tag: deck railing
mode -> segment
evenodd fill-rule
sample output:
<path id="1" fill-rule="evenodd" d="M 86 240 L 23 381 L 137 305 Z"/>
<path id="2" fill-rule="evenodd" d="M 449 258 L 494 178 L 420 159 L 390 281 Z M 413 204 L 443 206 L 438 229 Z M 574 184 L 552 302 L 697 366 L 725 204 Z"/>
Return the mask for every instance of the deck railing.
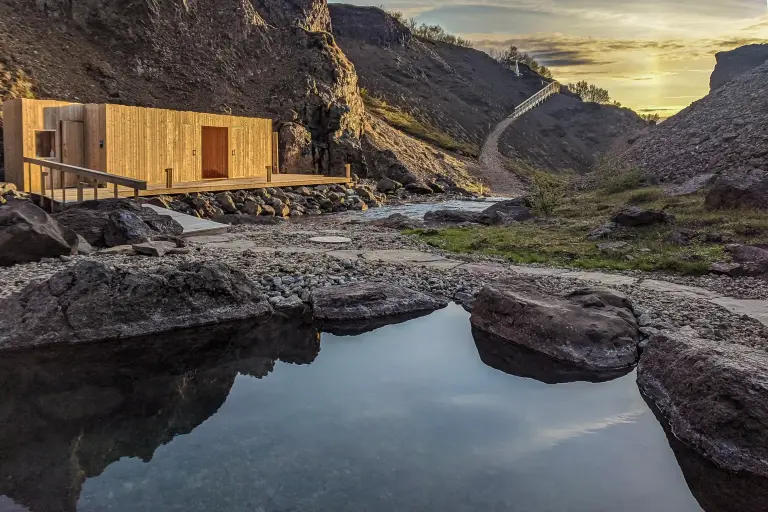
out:
<path id="1" fill-rule="evenodd" d="M 560 92 L 561 85 L 558 81 L 554 81 L 545 87 L 519 105 L 515 109 L 514 113 L 509 116 L 509 118 L 516 118 L 521 116 L 542 103 L 551 96 Z"/>
<path id="2" fill-rule="evenodd" d="M 83 202 L 84 179 L 91 180 L 89 186 L 93 186 L 94 199 L 98 199 L 100 183 L 109 183 L 113 185 L 113 194 L 116 199 L 119 195 L 118 191 L 119 185 L 133 190 L 134 198 L 138 199 L 140 190 L 147 190 L 147 182 L 104 172 L 43 159 L 24 157 L 30 190 L 31 194 L 36 192 L 32 187 L 33 166 L 38 166 L 40 174 L 40 206 L 44 206 L 48 190 L 46 186 L 47 179 L 50 186 L 51 210 L 53 210 L 55 202 L 55 190 L 54 171 L 58 171 L 62 192 L 62 210 L 66 204 L 66 175 L 76 175 L 77 202 Z"/>

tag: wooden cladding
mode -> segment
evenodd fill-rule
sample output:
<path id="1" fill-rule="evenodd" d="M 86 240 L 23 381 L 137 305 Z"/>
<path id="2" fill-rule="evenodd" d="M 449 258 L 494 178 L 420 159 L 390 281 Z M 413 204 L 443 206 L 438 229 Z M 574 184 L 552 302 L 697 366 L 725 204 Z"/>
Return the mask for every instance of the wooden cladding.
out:
<path id="1" fill-rule="evenodd" d="M 249 178 L 259 182 L 267 180 L 266 168 L 276 164 L 275 143 L 271 120 L 105 104 L 90 104 L 86 105 L 44 100 L 11 100 L 4 103 L 6 178 L 24 190 L 40 190 L 40 175 L 30 176 L 24 172 L 23 157 L 40 157 L 36 151 L 36 133 L 45 130 L 55 130 L 54 160 L 108 173 L 144 181 L 151 185 L 167 185 L 168 169 L 172 169 L 173 183 L 188 183 L 211 179 Z"/>

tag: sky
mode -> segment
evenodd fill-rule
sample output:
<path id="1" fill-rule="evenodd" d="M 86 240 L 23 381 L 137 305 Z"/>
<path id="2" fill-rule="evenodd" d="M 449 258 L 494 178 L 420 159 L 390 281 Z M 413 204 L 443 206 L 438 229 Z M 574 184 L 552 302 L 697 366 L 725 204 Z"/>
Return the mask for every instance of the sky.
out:
<path id="1" fill-rule="evenodd" d="M 649 0 L 645 1 L 611 0 L 346 0 L 359 5 L 378 5 L 390 10 L 399 10 L 421 22 L 441 25 L 448 31 L 473 41 L 477 49 L 502 49 L 513 44 L 535 56 L 540 62 L 552 68 L 555 78 L 564 83 L 584 80 L 608 89 L 613 99 L 642 113 L 655 112 L 666 118 L 708 93 L 710 76 L 715 64 L 715 53 L 747 44 L 768 42 L 768 0 Z"/>

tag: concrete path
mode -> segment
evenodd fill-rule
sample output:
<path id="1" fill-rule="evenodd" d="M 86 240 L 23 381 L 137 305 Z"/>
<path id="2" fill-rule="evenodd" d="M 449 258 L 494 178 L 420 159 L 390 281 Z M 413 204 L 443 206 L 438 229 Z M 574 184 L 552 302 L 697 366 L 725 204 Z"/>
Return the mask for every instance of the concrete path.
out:
<path id="1" fill-rule="evenodd" d="M 143 207 L 152 209 L 162 215 L 170 216 L 180 224 L 184 230 L 182 236 L 185 237 L 228 233 L 229 226 L 227 225 L 185 214 L 153 205 L 144 204 Z"/>
<path id="2" fill-rule="evenodd" d="M 704 300 L 722 307 L 734 313 L 748 316 L 768 326 L 768 300 L 748 300 L 726 297 L 702 288 L 678 284 L 661 280 L 641 279 L 624 275 L 590 271 L 571 271 L 563 269 L 519 266 L 490 262 L 466 262 L 430 253 L 411 250 L 368 250 L 290 247 L 273 248 L 264 246 L 255 240 L 232 240 L 230 236 L 195 236 L 194 241 L 210 247 L 242 251 L 249 250 L 255 253 L 322 254 L 341 260 L 352 260 L 361 259 L 378 262 L 447 270 L 459 269 L 491 276 L 511 271 L 517 274 L 533 276 L 556 276 L 608 286 L 636 286 L 660 293 L 699 300 Z"/>

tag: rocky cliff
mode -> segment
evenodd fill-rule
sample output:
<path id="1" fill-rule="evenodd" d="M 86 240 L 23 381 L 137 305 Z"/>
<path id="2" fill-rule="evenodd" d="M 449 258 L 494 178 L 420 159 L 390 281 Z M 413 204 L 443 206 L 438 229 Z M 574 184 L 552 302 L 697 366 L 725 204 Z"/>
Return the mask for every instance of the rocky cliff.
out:
<path id="1" fill-rule="evenodd" d="M 618 154 L 665 182 L 680 181 L 702 174 L 720 174 L 739 175 L 764 170 L 768 163 L 768 65 L 768 62 L 745 73 L 740 74 L 702 99 L 657 126 L 650 128 L 629 147 L 618 150 Z"/>
<path id="2" fill-rule="evenodd" d="M 0 90 L 6 99 L 19 70 L 30 80 L 32 93 L 41 98 L 56 98 L 82 102 L 107 102 L 165 108 L 272 117 L 279 123 L 294 122 L 306 128 L 312 137 L 316 167 L 338 169 L 346 162 L 361 163 L 360 141 L 364 112 L 354 69 L 330 35 L 330 17 L 325 0 L 47 0 L 41 3 L 22 0 L 0 0 Z"/>
<path id="3" fill-rule="evenodd" d="M 710 90 L 714 91 L 732 80 L 737 76 L 753 69 L 768 61 L 768 44 L 754 44 L 740 47 L 731 51 L 724 52 L 720 52 L 715 55 L 717 64 L 711 76 L 710 83 Z"/>

